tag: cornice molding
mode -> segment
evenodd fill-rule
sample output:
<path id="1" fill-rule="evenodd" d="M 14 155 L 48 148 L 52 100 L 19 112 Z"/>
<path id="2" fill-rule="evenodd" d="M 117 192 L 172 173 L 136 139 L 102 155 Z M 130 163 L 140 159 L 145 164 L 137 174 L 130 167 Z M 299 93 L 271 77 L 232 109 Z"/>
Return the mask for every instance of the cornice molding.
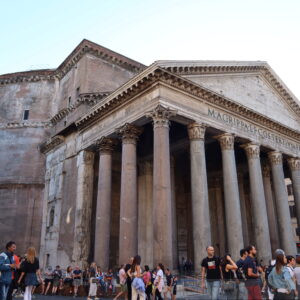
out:
<path id="1" fill-rule="evenodd" d="M 124 69 L 137 73 L 141 71 L 146 68 L 146 66 L 133 60 L 104 47 L 90 41 L 84 39 L 72 52 L 59 66 L 57 69 L 37 70 L 25 72 L 20 72 L 0 75 L 0 85 L 15 83 L 26 82 L 35 82 L 43 80 L 51 80 L 60 79 L 64 77 L 77 63 L 85 54 L 90 54 L 94 56 L 121 67 Z"/>
<path id="2" fill-rule="evenodd" d="M 52 137 L 49 139 L 44 143 L 40 145 L 40 151 L 45 154 L 49 152 L 51 150 L 55 148 L 59 145 L 63 143 L 65 139 L 63 136 L 59 135 Z"/>
<path id="3" fill-rule="evenodd" d="M 242 73 L 259 72 L 268 82 L 279 94 L 296 114 L 300 119 L 300 104 L 298 99 L 293 95 L 291 93 L 284 84 L 270 67 L 267 63 L 259 63 L 258 61 L 257 65 L 247 65 L 245 62 L 245 65 L 210 65 L 212 66 L 206 65 L 198 66 L 194 65 L 188 66 L 160 66 L 170 72 L 180 75 L 192 75 L 232 73 Z M 159 61 L 157 64 L 159 65 Z"/>
<path id="4" fill-rule="evenodd" d="M 26 128 L 36 128 L 40 127 L 45 128 L 49 128 L 51 127 L 51 123 L 50 122 L 28 121 L 25 121 L 21 122 L 14 122 L 0 123 L 0 129 L 9 129 Z"/>
<path id="5" fill-rule="evenodd" d="M 300 132 L 285 126 L 265 116 L 260 114 L 249 108 L 224 96 L 202 87 L 187 79 L 176 75 L 158 67 L 152 66 L 132 79 L 124 86 L 117 90 L 107 97 L 103 104 L 98 104 L 86 114 L 76 122 L 76 126 L 81 130 L 87 127 L 120 105 L 125 103 L 130 99 L 157 82 L 162 82 L 177 89 L 181 90 L 203 100 L 208 104 L 212 104 L 243 117 L 251 120 L 262 126 L 272 129 L 277 132 L 292 138 L 300 140 Z"/>
<path id="6" fill-rule="evenodd" d="M 77 99 L 75 103 L 66 108 L 64 108 L 61 110 L 50 119 L 50 121 L 52 125 L 56 125 L 58 123 L 65 117 L 75 110 L 80 106 L 83 104 L 87 104 L 87 105 L 92 107 L 110 94 L 110 92 L 102 92 L 100 93 L 86 93 L 80 94 L 78 99 Z"/>

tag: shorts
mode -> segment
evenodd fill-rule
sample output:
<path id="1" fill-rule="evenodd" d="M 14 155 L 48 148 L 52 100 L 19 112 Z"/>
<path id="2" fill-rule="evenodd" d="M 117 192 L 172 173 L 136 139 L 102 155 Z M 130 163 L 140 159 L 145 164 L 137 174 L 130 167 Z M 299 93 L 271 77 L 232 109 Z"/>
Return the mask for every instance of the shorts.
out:
<path id="1" fill-rule="evenodd" d="M 75 278 L 73 281 L 73 286 L 78 287 L 81 285 L 81 279 Z"/>
<path id="2" fill-rule="evenodd" d="M 64 280 L 64 284 L 68 285 L 72 285 L 73 281 L 73 279 L 71 278 L 65 278 Z"/>
<path id="3" fill-rule="evenodd" d="M 175 286 L 177 285 L 173 286 L 173 290 L 172 294 L 175 295 L 177 294 L 177 286 Z"/>
<path id="4" fill-rule="evenodd" d="M 120 284 L 121 292 L 127 292 L 127 284 L 126 283 L 124 284 Z"/>
<path id="5" fill-rule="evenodd" d="M 44 281 L 45 285 L 48 285 L 48 283 L 52 284 L 53 283 L 53 279 L 45 279 Z"/>
<path id="6" fill-rule="evenodd" d="M 58 278 L 54 278 L 53 281 L 53 285 L 54 287 L 58 287 L 60 284 L 60 279 Z"/>

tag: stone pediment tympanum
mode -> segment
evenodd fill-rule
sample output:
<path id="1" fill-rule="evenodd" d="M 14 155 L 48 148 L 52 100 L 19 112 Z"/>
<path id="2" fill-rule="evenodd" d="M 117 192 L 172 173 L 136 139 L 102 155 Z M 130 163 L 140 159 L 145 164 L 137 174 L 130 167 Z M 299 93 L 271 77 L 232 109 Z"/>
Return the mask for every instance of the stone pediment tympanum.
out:
<path id="1" fill-rule="evenodd" d="M 300 128 L 299 122 L 300 118 L 300 103 L 296 97 L 292 94 L 281 80 L 266 62 L 257 61 L 251 62 L 211 61 L 159 61 L 155 64 L 192 81 L 199 85 L 235 101 L 257 112 L 289 127 L 299 130 Z"/>

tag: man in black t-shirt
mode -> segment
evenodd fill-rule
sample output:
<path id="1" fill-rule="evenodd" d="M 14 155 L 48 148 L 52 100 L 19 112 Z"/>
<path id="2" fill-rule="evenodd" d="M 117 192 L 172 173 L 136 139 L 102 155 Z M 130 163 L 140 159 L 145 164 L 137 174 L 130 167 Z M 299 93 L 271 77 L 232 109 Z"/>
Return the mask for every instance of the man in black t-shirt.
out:
<path id="1" fill-rule="evenodd" d="M 222 277 L 222 273 L 220 264 L 220 260 L 218 257 L 214 256 L 214 249 L 211 245 L 206 248 L 207 253 L 207 257 L 202 260 L 202 284 L 201 286 L 203 290 L 205 287 L 205 277 L 206 275 L 207 288 L 209 296 L 210 294 L 210 299 L 215 300 L 219 299 L 218 298 L 219 290 Z"/>
<path id="2" fill-rule="evenodd" d="M 246 275 L 244 271 L 244 263 L 248 255 L 248 253 L 246 249 L 241 249 L 240 252 L 240 258 L 236 263 L 236 264 L 238 268 L 236 272 L 237 277 L 238 281 L 238 295 L 237 299 L 246 300 L 248 299 L 248 293 L 245 284 L 246 279 Z"/>
<path id="3" fill-rule="evenodd" d="M 260 275 L 258 271 L 257 265 L 255 257 L 257 252 L 255 246 L 251 245 L 246 248 L 248 255 L 244 262 L 244 271 L 246 275 L 246 287 L 248 291 L 248 299 L 252 299 L 261 300 L 262 298 L 260 286 L 260 280 L 259 282 Z"/>

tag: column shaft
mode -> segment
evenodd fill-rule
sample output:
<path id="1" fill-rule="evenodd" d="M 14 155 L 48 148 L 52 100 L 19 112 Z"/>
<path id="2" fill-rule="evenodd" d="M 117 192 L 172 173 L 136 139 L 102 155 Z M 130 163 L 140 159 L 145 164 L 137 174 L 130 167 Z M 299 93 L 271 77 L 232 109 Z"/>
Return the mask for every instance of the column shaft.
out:
<path id="1" fill-rule="evenodd" d="M 247 155 L 250 181 L 251 194 L 252 206 L 252 217 L 254 224 L 254 228 L 256 243 L 258 250 L 258 255 L 263 262 L 264 265 L 267 265 L 272 257 L 271 250 L 269 231 L 267 214 L 266 203 L 264 192 L 263 182 L 261 169 L 260 156 L 260 149 L 258 145 L 252 144 L 248 144 L 244 146 Z"/>
<path id="2" fill-rule="evenodd" d="M 239 173 L 238 176 L 239 191 L 240 201 L 241 212 L 242 222 L 242 226 L 244 242 L 245 245 L 249 245 L 249 234 L 247 218 L 247 214 L 246 203 L 244 187 L 244 182 L 243 173 Z"/>
<path id="3" fill-rule="evenodd" d="M 282 153 L 274 151 L 268 153 L 271 166 L 272 170 L 272 175 L 275 193 L 275 197 L 277 210 L 278 220 L 278 224 L 281 246 L 287 254 L 292 255 L 296 255 L 296 247 L 293 235 L 290 213 L 289 211 L 288 196 L 285 183 L 284 176 L 282 161 Z"/>
<path id="4" fill-rule="evenodd" d="M 126 124 L 118 130 L 119 134 L 122 135 L 122 156 L 121 179 L 120 211 L 120 222 L 119 245 L 119 263 L 122 264 L 126 263 L 130 257 L 137 255 L 138 246 L 137 242 L 138 234 L 138 224 L 137 219 L 138 215 L 137 198 L 137 168 L 136 145 L 137 137 L 142 131 L 138 128 L 130 124 Z"/>
<path id="5" fill-rule="evenodd" d="M 92 201 L 93 193 L 93 188 L 94 170 L 93 166 L 94 162 L 94 153 L 84 150 L 78 154 L 77 163 L 77 169 L 78 173 L 77 178 L 76 197 L 75 220 L 73 258 L 72 256 L 73 263 L 81 267 L 81 268 L 87 266 L 88 262 L 88 258 L 90 253 L 90 244 L 91 222 Z"/>
<path id="6" fill-rule="evenodd" d="M 95 246 L 94 259 L 97 264 L 101 266 L 102 269 L 107 270 L 109 266 L 109 249 L 110 239 L 111 217 L 111 191 L 112 169 L 112 153 L 114 141 L 111 139 L 106 138 L 102 138 L 96 143 L 99 148 L 99 174 L 98 179 L 97 202 L 96 212 L 95 233 Z"/>
<path id="7" fill-rule="evenodd" d="M 292 178 L 292 183 L 294 199 L 296 210 L 296 214 L 298 227 L 300 227 L 300 159 L 298 158 L 290 158 L 288 161 L 291 172 Z"/>
<path id="8" fill-rule="evenodd" d="M 153 246 L 154 266 L 161 263 L 173 270 L 173 263 L 172 220 L 172 204 L 171 183 L 170 160 L 169 133 L 169 118 L 176 113 L 160 105 L 158 105 L 153 111 L 148 113 L 148 117 L 153 119 L 154 136 L 153 167 Z"/>
<path id="9" fill-rule="evenodd" d="M 216 177 L 214 182 L 215 186 L 215 196 L 217 213 L 216 213 L 218 217 L 217 220 L 217 226 L 219 241 L 219 248 L 220 256 L 227 252 L 226 247 L 227 249 L 226 242 L 227 241 L 226 234 L 226 229 L 225 214 L 225 210 L 223 198 L 222 187 L 222 182 L 221 178 L 217 177 Z"/>
<path id="10" fill-rule="evenodd" d="M 268 221 L 270 236 L 271 247 L 272 253 L 274 253 L 276 249 L 280 248 L 279 237 L 277 223 L 276 211 L 275 209 L 273 196 L 271 183 L 270 172 L 270 168 L 268 165 L 264 165 L 262 171 L 263 169 L 263 177 L 264 191 L 266 202 L 267 213 L 268 217 Z"/>
<path id="11" fill-rule="evenodd" d="M 175 182 L 175 164 L 174 157 L 172 157 L 170 163 L 171 161 L 171 203 L 172 207 L 171 211 L 172 213 L 172 233 L 173 253 L 173 266 L 177 271 L 178 262 L 179 264 L 178 254 L 177 235 L 177 212 L 176 201 Z"/>
<path id="12" fill-rule="evenodd" d="M 223 178 L 225 201 L 226 222 L 227 232 L 228 249 L 232 256 L 235 260 L 239 258 L 239 252 L 244 246 L 242 231 L 242 226 L 240 204 L 238 184 L 237 177 L 236 164 L 234 150 L 234 139 L 233 135 L 227 133 L 218 137 L 221 146 L 222 152 Z"/>
<path id="13" fill-rule="evenodd" d="M 153 174 L 152 161 L 144 161 L 139 163 L 138 189 L 138 252 L 141 256 L 143 261 L 143 265 L 153 266 L 153 215 L 152 217 L 153 209 L 152 205 L 153 179 Z"/>
<path id="14" fill-rule="evenodd" d="M 190 141 L 190 154 L 191 176 L 192 209 L 193 219 L 193 230 L 194 252 L 194 260 L 195 272 L 200 273 L 202 260 L 206 255 L 206 247 L 211 245 L 210 211 L 209 210 L 208 195 L 207 178 L 206 165 L 204 141 L 205 131 L 205 126 L 195 123 L 189 125 L 188 129 Z"/>

